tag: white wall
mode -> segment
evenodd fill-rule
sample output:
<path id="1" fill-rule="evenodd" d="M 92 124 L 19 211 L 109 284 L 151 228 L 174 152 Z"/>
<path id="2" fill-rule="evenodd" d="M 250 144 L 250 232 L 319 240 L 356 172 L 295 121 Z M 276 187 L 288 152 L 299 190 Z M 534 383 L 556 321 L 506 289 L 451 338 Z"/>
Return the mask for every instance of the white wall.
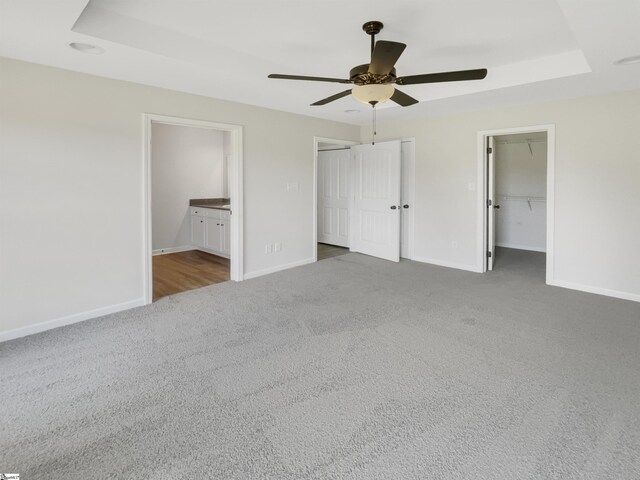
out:
<path id="1" fill-rule="evenodd" d="M 526 142 L 510 143 L 507 137 L 496 137 L 495 168 L 495 180 L 496 204 L 501 207 L 495 210 L 496 226 L 496 245 L 527 250 L 546 251 L 546 228 L 547 142 L 530 142 L 531 150 Z M 521 197 L 530 197 L 529 201 Z"/>
<path id="2" fill-rule="evenodd" d="M 223 153 L 224 157 L 223 168 L 223 174 L 226 181 L 224 184 L 223 198 L 229 198 L 230 194 L 230 186 L 232 180 L 230 176 L 230 168 L 231 156 L 233 152 L 232 143 L 231 132 L 227 131 L 223 131 Z"/>
<path id="3" fill-rule="evenodd" d="M 0 340 L 141 303 L 143 296 L 143 154 L 143 112 L 232 124 L 244 125 L 245 252 L 245 273 L 254 273 L 313 259 L 313 136 L 358 140 L 359 127 L 120 81 L 1 58 L 2 84 L 0 91 Z M 282 252 L 264 254 L 264 243 L 282 242 Z M 298 182 L 299 191 L 286 191 L 286 182 Z"/>
<path id="4" fill-rule="evenodd" d="M 223 132 L 209 129 L 165 124 L 153 122 L 151 145 L 152 159 L 151 163 L 152 185 L 152 250 L 186 247 L 191 245 L 189 199 L 222 198 L 227 190 L 227 182 L 223 148 Z"/>
<path id="5" fill-rule="evenodd" d="M 384 111 L 379 112 L 378 140 L 416 136 L 415 256 L 421 259 L 476 271 L 483 261 L 480 255 L 481 220 L 478 216 L 478 152 L 477 137 L 479 131 L 547 124 L 556 124 L 555 213 L 555 266 L 552 274 L 558 284 L 640 300 L 640 174 L 640 90 L 608 95 L 573 99 L 493 111 L 476 112 L 415 121 L 384 123 Z M 370 125 L 361 128 L 361 141 L 370 141 Z"/>

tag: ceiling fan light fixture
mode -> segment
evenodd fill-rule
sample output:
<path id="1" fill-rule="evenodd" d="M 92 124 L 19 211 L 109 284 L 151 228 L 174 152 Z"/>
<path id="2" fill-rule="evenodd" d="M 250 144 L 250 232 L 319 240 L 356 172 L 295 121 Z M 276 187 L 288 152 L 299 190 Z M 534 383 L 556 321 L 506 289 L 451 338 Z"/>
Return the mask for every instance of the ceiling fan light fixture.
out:
<path id="1" fill-rule="evenodd" d="M 359 101 L 366 104 L 376 104 L 384 102 L 390 99 L 393 95 L 395 90 L 392 85 L 384 84 L 370 84 L 368 85 L 355 86 L 352 90 L 352 95 Z"/>

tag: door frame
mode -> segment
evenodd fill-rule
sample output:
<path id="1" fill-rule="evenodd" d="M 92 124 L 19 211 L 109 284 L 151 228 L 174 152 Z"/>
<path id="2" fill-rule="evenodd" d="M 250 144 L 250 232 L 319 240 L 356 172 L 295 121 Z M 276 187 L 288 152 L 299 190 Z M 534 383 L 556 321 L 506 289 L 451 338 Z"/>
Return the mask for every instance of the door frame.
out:
<path id="1" fill-rule="evenodd" d="M 486 237 L 487 244 L 486 253 L 486 270 L 491 271 L 493 268 L 496 243 L 496 214 L 495 210 L 496 198 L 496 185 L 495 181 L 496 177 L 496 136 L 486 136 L 485 140 L 487 176 L 487 180 L 484 184 L 488 188 L 485 195 L 486 213 L 487 218 Z M 491 153 L 488 152 L 491 148 Z"/>
<path id="2" fill-rule="evenodd" d="M 361 142 L 314 136 L 313 185 L 313 232 L 312 236 L 313 246 L 313 261 L 317 263 L 317 210 L 318 200 L 317 196 L 318 166 L 318 147 L 319 143 L 327 143 L 335 145 L 349 146 L 360 145 Z M 416 194 L 415 183 L 416 161 L 416 141 L 415 137 L 400 138 L 401 143 L 410 143 L 412 151 L 411 168 L 413 174 L 411 176 L 411 204 L 409 209 L 408 246 L 408 256 L 402 258 L 413 260 L 414 256 L 415 234 L 415 200 Z M 401 196 L 405 192 L 401 192 Z"/>
<path id="3" fill-rule="evenodd" d="M 409 186 L 408 193 L 401 188 L 401 201 L 408 200 L 409 202 L 408 216 L 407 241 L 407 256 L 402 257 L 402 248 L 400 257 L 412 260 L 414 259 L 415 231 L 416 176 L 416 141 L 415 137 L 401 138 L 401 149 L 403 144 L 411 144 L 411 152 L 410 166 Z M 408 165 L 401 153 L 401 165 L 402 169 L 401 174 L 404 181 L 404 168 Z M 407 193 L 409 198 L 406 197 Z M 402 222 L 401 227 L 402 230 Z"/>
<path id="4" fill-rule="evenodd" d="M 152 162 L 151 141 L 152 127 L 153 123 L 202 128 L 227 132 L 231 133 L 230 183 L 229 188 L 232 217 L 230 237 L 230 277 L 232 281 L 242 281 L 244 277 L 244 237 L 243 148 L 243 127 L 239 125 L 147 113 L 143 113 L 143 170 L 142 174 L 143 184 L 143 273 L 143 296 L 145 305 L 152 303 L 153 299 L 152 242 L 152 217 L 151 210 L 152 178 L 151 174 Z"/>
<path id="5" fill-rule="evenodd" d="M 555 197 L 555 124 L 544 124 L 531 126 L 507 128 L 479 131 L 477 135 L 477 168 L 477 215 L 478 221 L 477 228 L 478 232 L 477 243 L 477 271 L 485 273 L 487 269 L 487 236 L 488 220 L 487 197 L 488 193 L 487 182 L 487 137 L 494 136 L 525 133 L 547 132 L 547 168 L 546 189 L 547 193 L 546 206 L 546 284 L 551 284 L 554 280 L 554 219 L 555 207 L 554 203 Z"/>
<path id="6" fill-rule="evenodd" d="M 312 242 L 313 262 L 317 262 L 317 239 L 318 235 L 317 228 L 317 216 L 318 194 L 317 182 L 318 180 L 318 148 L 320 143 L 326 143 L 334 145 L 348 146 L 349 147 L 360 144 L 359 142 L 347 140 L 330 138 L 318 136 L 314 136 L 313 143 L 314 154 L 313 155 L 313 206 L 312 219 L 313 223 L 312 234 Z"/>

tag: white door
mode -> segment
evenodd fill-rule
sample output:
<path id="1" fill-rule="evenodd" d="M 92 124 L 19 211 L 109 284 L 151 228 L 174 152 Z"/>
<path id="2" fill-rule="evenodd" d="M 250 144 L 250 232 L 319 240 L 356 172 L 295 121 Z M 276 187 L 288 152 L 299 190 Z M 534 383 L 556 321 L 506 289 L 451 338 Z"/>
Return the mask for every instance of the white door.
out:
<path id="1" fill-rule="evenodd" d="M 401 203 L 403 207 L 401 213 L 401 232 L 400 237 L 401 241 L 400 254 L 401 257 L 411 259 L 413 254 L 412 249 L 412 241 L 414 233 L 413 226 L 415 187 L 415 140 L 402 141 L 401 146 L 401 160 L 402 176 Z"/>
<path id="2" fill-rule="evenodd" d="M 379 143 L 372 145 L 360 145 L 352 147 L 352 182 L 351 241 L 350 250 L 397 262 L 399 261 L 400 247 L 400 219 L 402 207 L 400 202 L 401 174 L 401 144 L 399 140 Z"/>
<path id="3" fill-rule="evenodd" d="M 317 205 L 318 233 L 318 242 L 347 247 L 349 246 L 349 183 L 350 151 L 347 147 L 338 149 L 318 152 L 318 201 Z"/>
<path id="4" fill-rule="evenodd" d="M 486 206 L 488 210 L 487 215 L 487 270 L 492 271 L 495 257 L 495 171 L 495 139 L 491 135 L 487 140 L 487 197 Z"/>

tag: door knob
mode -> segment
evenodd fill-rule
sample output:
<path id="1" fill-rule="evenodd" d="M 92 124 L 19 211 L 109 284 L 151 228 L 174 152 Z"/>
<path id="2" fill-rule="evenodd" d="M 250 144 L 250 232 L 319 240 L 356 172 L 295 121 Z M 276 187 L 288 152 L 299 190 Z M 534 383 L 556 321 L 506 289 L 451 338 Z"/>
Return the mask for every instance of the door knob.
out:
<path id="1" fill-rule="evenodd" d="M 404 204 L 403 207 L 403 208 L 408 209 L 409 207 L 409 205 L 408 204 Z"/>
<path id="2" fill-rule="evenodd" d="M 397 206 L 393 205 L 390 207 L 390 209 L 395 210 L 398 208 Z"/>
<path id="3" fill-rule="evenodd" d="M 500 205 L 494 205 L 495 210 L 496 209 L 499 209 L 500 207 Z"/>

